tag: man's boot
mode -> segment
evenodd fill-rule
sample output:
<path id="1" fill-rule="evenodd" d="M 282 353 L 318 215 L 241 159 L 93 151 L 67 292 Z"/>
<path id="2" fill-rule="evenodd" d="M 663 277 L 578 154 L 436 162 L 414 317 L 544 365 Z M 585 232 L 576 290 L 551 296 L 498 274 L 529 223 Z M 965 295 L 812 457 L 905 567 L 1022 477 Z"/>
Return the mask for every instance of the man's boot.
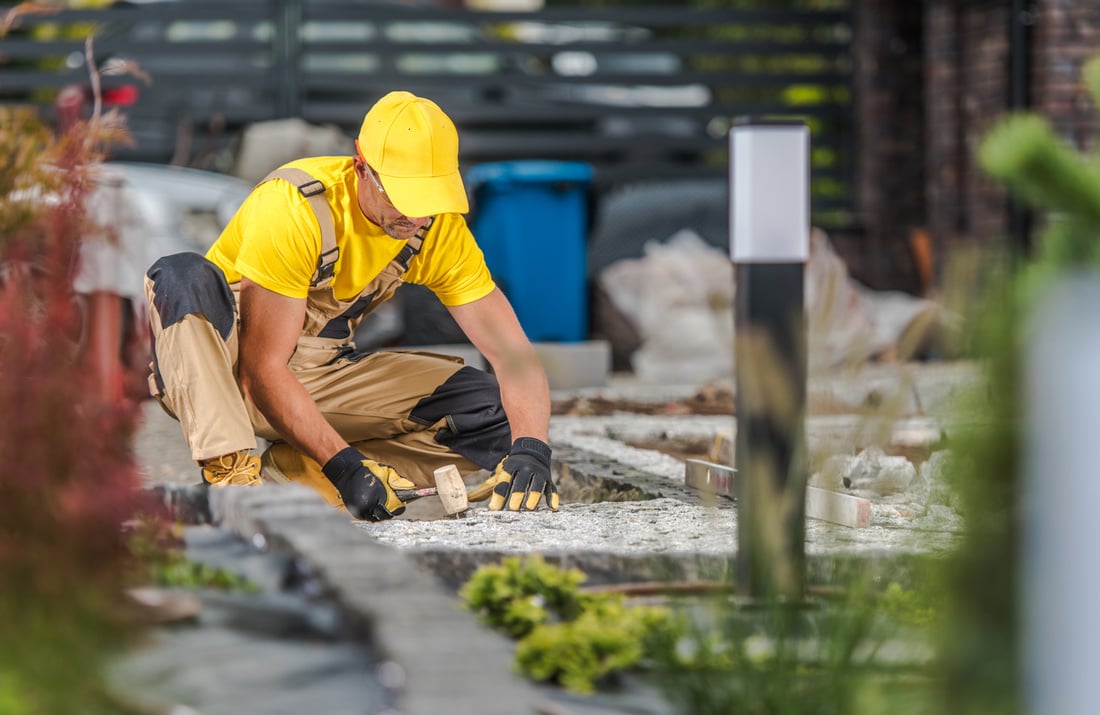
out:
<path id="1" fill-rule="evenodd" d="M 257 486 L 263 484 L 260 476 L 261 466 L 261 459 L 246 450 L 204 461 L 202 465 L 202 477 L 205 484 L 219 488 L 232 485 Z"/>
<path id="2" fill-rule="evenodd" d="M 336 488 L 325 476 L 319 464 L 285 442 L 277 442 L 268 447 L 263 453 L 261 459 L 261 473 L 264 480 L 274 483 L 298 483 L 313 489 L 322 495 L 329 504 L 339 507 L 344 507 L 342 498 Z"/>

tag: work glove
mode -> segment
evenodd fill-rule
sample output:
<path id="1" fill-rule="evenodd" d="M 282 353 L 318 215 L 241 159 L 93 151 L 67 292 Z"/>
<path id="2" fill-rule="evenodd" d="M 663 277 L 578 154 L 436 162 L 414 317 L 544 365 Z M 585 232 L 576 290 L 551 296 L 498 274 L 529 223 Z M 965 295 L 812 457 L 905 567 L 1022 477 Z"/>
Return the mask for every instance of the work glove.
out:
<path id="1" fill-rule="evenodd" d="M 338 491 L 346 508 L 354 518 L 372 521 L 382 521 L 401 514 L 405 511 L 406 504 L 397 497 L 394 490 L 413 488 L 414 484 L 398 474 L 394 468 L 367 458 L 353 447 L 348 447 L 335 454 L 322 468 L 323 473 Z"/>
<path id="2" fill-rule="evenodd" d="M 511 511 L 535 510 L 545 495 L 547 507 L 556 512 L 559 506 L 559 496 L 551 477 L 551 448 L 536 438 L 522 437 L 515 440 L 509 452 L 496 467 L 489 481 L 493 483 L 489 509 L 497 512 L 505 508 Z"/>

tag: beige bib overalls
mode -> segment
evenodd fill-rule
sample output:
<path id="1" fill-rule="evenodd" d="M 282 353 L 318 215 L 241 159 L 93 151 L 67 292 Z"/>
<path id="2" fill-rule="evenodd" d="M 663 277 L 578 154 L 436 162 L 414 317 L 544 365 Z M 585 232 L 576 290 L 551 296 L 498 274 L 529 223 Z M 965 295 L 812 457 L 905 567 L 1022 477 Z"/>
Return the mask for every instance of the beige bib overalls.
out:
<path id="1" fill-rule="evenodd" d="M 433 470 L 446 464 L 456 464 L 462 473 L 493 467 L 508 450 L 511 440 L 495 377 L 463 365 L 461 359 L 428 353 L 390 351 L 368 354 L 356 352 L 351 341 L 354 328 L 367 313 L 389 298 L 402 283 L 409 261 L 420 251 L 428 225 L 411 237 L 397 257 L 352 301 L 338 301 L 331 286 L 338 251 L 330 209 L 324 198 L 324 187 L 302 170 L 283 168 L 264 178 L 290 180 L 310 203 L 321 227 L 322 252 L 308 293 L 304 326 L 288 365 L 328 421 L 344 439 L 371 458 L 391 465 L 419 486 L 434 486 Z M 251 402 L 244 397 L 237 380 L 239 284 L 228 286 L 220 269 L 199 254 L 178 254 L 157 260 L 146 275 L 145 288 L 154 342 L 154 361 L 150 378 L 151 392 L 180 423 L 195 461 L 256 447 L 255 435 L 274 441 L 281 438 Z"/>

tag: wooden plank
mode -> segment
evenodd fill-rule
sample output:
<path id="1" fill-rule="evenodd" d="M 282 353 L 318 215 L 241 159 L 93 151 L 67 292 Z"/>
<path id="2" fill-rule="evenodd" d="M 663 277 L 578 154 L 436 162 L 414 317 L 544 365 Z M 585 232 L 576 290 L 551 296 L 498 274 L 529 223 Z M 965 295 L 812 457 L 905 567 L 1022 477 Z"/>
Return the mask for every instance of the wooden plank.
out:
<path id="1" fill-rule="evenodd" d="M 871 518 L 871 504 L 867 499 L 822 489 L 808 485 L 806 492 L 806 514 L 808 518 L 813 518 L 854 528 L 861 528 L 870 526 Z"/>
<path id="2" fill-rule="evenodd" d="M 808 486 L 806 490 L 805 512 L 807 517 L 854 528 L 862 528 L 870 526 L 871 518 L 871 505 L 868 499 Z M 685 485 L 707 493 L 731 497 L 735 494 L 735 469 L 726 465 L 695 459 L 687 459 L 685 465 Z"/>
<path id="3" fill-rule="evenodd" d="M 696 459 L 687 459 L 685 465 L 685 485 L 699 490 L 706 493 L 731 497 L 734 495 L 734 476 L 737 470 L 727 466 Z"/>

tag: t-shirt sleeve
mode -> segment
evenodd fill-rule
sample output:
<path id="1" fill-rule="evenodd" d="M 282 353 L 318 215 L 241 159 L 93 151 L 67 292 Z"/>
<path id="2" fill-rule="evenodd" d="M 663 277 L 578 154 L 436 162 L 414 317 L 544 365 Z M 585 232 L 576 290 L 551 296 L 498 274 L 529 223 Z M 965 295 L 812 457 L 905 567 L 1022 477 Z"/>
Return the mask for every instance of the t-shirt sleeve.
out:
<path id="1" fill-rule="evenodd" d="M 422 251 L 411 263 L 406 279 L 410 282 L 424 285 L 433 291 L 445 306 L 459 306 L 476 301 L 492 292 L 496 286 L 491 276 L 482 252 L 468 228 L 463 217 L 457 214 L 445 214 L 436 220 L 442 224 L 437 229 L 434 225 L 426 238 Z"/>
<path id="2" fill-rule="evenodd" d="M 241 243 L 233 268 L 244 277 L 274 292 L 293 298 L 306 298 L 320 252 L 320 231 L 311 207 L 294 186 L 282 180 L 272 180 L 258 187 L 246 201 L 237 217 Z"/>

